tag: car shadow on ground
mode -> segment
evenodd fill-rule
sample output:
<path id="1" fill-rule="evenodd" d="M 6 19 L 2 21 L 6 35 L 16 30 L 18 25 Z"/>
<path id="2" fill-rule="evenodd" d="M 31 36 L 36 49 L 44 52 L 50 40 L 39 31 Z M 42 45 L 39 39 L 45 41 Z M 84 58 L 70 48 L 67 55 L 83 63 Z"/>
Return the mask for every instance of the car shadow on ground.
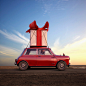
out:
<path id="1" fill-rule="evenodd" d="M 56 71 L 59 70 L 55 67 L 31 67 L 26 70 L 24 71 L 33 70 L 52 70 Z M 19 71 L 17 70 L 21 71 L 19 68 L 14 70 L 16 70 Z"/>
<path id="2" fill-rule="evenodd" d="M 26 70 L 55 70 L 57 68 L 53 67 L 55 68 L 29 68 Z"/>

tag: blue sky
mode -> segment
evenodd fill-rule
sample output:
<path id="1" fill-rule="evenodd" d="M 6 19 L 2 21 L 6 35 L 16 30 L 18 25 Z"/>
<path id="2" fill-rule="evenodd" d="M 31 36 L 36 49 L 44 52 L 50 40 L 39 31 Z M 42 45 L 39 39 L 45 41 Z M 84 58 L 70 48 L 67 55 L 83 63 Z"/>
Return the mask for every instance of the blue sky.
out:
<path id="1" fill-rule="evenodd" d="M 25 31 L 29 29 L 29 24 L 35 20 L 36 20 L 37 24 L 39 27 L 43 27 L 47 20 L 49 23 L 48 40 L 48 44 L 51 48 L 56 54 L 60 54 L 65 53 L 65 54 L 70 56 L 71 60 L 71 64 L 83 65 L 86 65 L 85 61 L 86 59 L 86 37 L 86 0 L 0 0 L 0 65 L 13 65 L 14 59 L 17 58 L 26 46 L 28 43 L 30 38 L 30 34 L 29 33 L 25 33 Z M 83 60 L 81 59 L 82 57 L 83 59 Z M 79 61 L 76 60 L 78 59 Z"/>

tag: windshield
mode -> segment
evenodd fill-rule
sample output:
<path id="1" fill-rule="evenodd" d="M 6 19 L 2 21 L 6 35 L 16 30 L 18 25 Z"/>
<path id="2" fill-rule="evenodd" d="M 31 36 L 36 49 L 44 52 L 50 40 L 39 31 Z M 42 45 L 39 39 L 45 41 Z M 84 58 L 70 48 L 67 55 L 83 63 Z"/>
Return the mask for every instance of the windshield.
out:
<path id="1" fill-rule="evenodd" d="M 17 59 L 17 61 L 19 57 L 22 56 L 23 52 L 24 54 L 25 48 L 23 51 Z"/>
<path id="2" fill-rule="evenodd" d="M 55 55 L 53 51 L 50 49 L 53 54 Z"/>

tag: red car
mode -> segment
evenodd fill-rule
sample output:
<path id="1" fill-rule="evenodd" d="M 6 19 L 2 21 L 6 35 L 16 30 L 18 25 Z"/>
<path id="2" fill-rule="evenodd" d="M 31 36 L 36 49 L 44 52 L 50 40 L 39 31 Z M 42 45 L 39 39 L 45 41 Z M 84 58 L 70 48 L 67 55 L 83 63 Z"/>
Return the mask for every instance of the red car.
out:
<path id="1" fill-rule="evenodd" d="M 69 68 L 69 60 L 70 60 L 69 56 L 65 56 L 65 54 L 62 55 L 64 56 L 59 55 L 55 55 L 50 48 L 45 48 L 47 47 L 43 48 L 25 48 L 21 55 L 16 59 L 15 60 L 15 65 L 19 66 L 20 71 L 21 70 L 25 70 L 29 67 L 47 67 L 45 66 L 50 67 L 55 67 L 59 69 L 57 70 L 65 70 L 67 65 Z"/>

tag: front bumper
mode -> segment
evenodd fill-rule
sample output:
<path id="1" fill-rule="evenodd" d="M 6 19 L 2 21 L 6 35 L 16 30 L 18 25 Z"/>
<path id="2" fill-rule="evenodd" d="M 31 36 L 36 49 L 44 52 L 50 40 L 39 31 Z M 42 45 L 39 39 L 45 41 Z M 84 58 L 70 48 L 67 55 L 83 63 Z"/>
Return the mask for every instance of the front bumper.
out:
<path id="1" fill-rule="evenodd" d="M 68 65 L 69 68 L 70 64 L 70 62 Z"/>
<path id="2" fill-rule="evenodd" d="M 16 61 L 14 64 L 17 65 Z"/>
<path id="3" fill-rule="evenodd" d="M 16 58 L 14 64 L 17 65 L 17 60 Z"/>

